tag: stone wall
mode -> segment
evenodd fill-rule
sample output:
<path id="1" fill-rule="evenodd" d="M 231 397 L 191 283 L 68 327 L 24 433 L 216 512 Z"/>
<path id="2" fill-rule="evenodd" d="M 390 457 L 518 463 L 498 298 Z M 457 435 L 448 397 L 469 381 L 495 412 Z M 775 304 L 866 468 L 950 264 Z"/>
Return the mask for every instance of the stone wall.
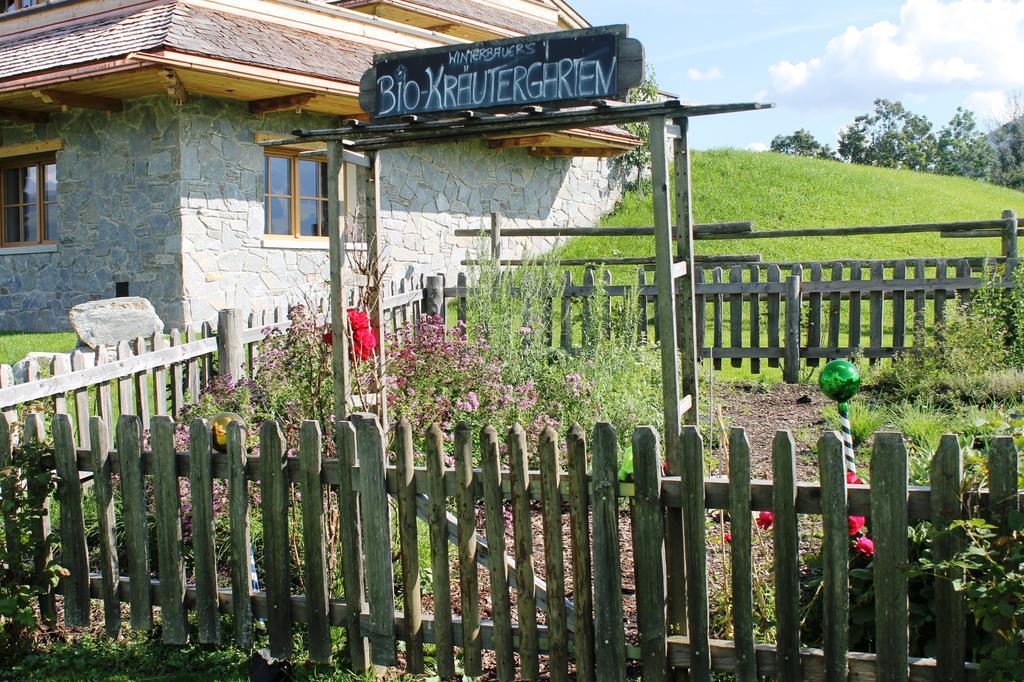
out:
<path id="1" fill-rule="evenodd" d="M 72 305 L 90 300 L 114 296 L 116 282 L 129 281 L 130 294 L 148 297 L 166 321 L 172 325 L 184 319 L 181 280 L 181 242 L 178 220 L 179 127 L 175 107 L 166 96 L 127 101 L 123 112 L 108 114 L 78 108 L 52 115 L 47 125 L 0 126 L 0 144 L 6 145 L 56 138 L 64 139 L 64 149 L 56 153 L 61 230 L 57 245 L 36 248 L 42 253 L 14 253 L 0 249 L 0 330 L 45 331 L 69 328 L 67 312 Z"/>
<path id="2" fill-rule="evenodd" d="M 128 281 L 131 294 L 149 298 L 168 327 L 211 319 L 221 307 L 257 309 L 325 292 L 328 269 L 327 241 L 264 239 L 264 151 L 255 141 L 256 131 L 285 133 L 297 127 L 325 127 L 337 119 L 307 113 L 250 114 L 245 103 L 195 96 L 179 107 L 163 96 L 125 102 L 125 111 L 110 115 L 80 109 L 52 116 L 48 125 L 0 127 L 0 145 L 62 137 L 65 149 L 57 153 L 58 197 L 62 218 L 60 242 L 43 253 L 0 254 L 0 330 L 51 330 L 68 328 L 67 310 L 77 302 L 114 296 L 114 282 Z M 520 150 L 490 151 L 482 141 L 382 151 L 381 217 L 384 255 L 392 278 L 418 271 L 454 275 L 475 239 L 454 237 L 453 229 L 489 227 L 491 212 L 501 215 L 506 226 L 592 226 L 619 198 L 621 183 L 611 161 L 594 159 L 540 159 Z M 534 253 L 549 248 L 552 240 L 504 240 L 505 255 L 518 257 L 527 245 Z"/>

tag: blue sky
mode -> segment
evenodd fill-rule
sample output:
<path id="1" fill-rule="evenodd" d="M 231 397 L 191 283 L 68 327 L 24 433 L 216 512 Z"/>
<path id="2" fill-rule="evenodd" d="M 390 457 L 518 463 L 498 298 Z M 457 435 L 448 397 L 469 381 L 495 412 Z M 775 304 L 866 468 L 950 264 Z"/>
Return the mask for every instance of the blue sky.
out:
<path id="1" fill-rule="evenodd" d="M 627 22 L 632 36 L 644 42 L 648 64 L 653 65 L 660 87 L 689 101 L 708 103 L 774 101 L 777 109 L 694 120 L 691 143 L 696 148 L 766 146 L 776 134 L 786 134 L 803 127 L 834 146 L 838 131 L 856 115 L 869 111 L 876 96 L 901 100 L 910 110 L 927 116 L 937 128 L 949 121 L 958 105 L 975 110 L 983 127 L 1005 116 L 1007 100 L 1024 90 L 1024 0 L 820 0 L 816 2 L 773 0 L 577 0 L 571 3 L 595 25 Z"/>

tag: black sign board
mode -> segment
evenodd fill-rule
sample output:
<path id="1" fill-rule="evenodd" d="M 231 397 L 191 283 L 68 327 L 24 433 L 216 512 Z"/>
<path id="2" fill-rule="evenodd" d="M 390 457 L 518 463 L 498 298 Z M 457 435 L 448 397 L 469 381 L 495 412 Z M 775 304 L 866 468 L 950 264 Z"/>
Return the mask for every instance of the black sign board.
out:
<path id="1" fill-rule="evenodd" d="M 624 99 L 630 88 L 639 84 L 643 77 L 643 50 L 640 42 L 626 37 L 627 26 L 619 25 L 377 55 L 373 67 L 364 74 L 361 84 L 360 105 L 375 118 L 471 110 L 517 110 L 528 105 L 552 103 L 563 105 L 588 102 L 598 99 Z"/>

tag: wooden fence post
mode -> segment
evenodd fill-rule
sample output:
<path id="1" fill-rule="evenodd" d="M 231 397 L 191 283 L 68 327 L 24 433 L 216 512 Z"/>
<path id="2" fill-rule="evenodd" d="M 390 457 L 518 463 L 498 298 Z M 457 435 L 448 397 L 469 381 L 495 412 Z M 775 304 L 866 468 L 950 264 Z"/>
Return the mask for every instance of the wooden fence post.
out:
<path id="1" fill-rule="evenodd" d="M 181 494 L 177 468 L 177 457 L 174 446 L 175 424 L 168 416 L 154 416 L 151 425 L 151 442 L 153 470 L 153 492 L 156 523 L 158 569 L 160 578 L 159 591 L 163 643 L 183 645 L 188 642 L 188 627 L 184 603 L 185 593 L 185 571 L 182 553 L 181 506 Z"/>
<path id="2" fill-rule="evenodd" d="M 795 275 L 787 278 L 787 283 L 785 307 L 785 334 L 783 375 L 785 383 L 796 384 L 799 380 L 801 311 L 801 277 Z"/>
<path id="3" fill-rule="evenodd" d="M 64 599 L 64 620 L 67 627 L 84 627 L 90 624 L 90 597 L 88 551 L 86 541 L 81 482 L 78 473 L 74 437 L 70 417 L 64 414 L 55 414 L 52 423 L 52 431 L 58 480 L 56 495 L 60 503 L 61 565 L 69 572 L 61 581 Z"/>
<path id="4" fill-rule="evenodd" d="M 666 641 L 667 636 L 664 514 L 660 499 L 661 485 L 661 460 L 657 431 L 650 427 L 637 427 L 633 432 L 634 475 L 636 494 L 632 501 L 633 542 L 635 581 L 637 588 L 637 619 L 642 657 L 642 679 L 647 680 L 668 680 Z"/>
<path id="5" fill-rule="evenodd" d="M 822 544 L 823 570 L 823 639 L 825 680 L 847 680 L 848 663 L 847 659 L 849 640 L 849 544 L 847 514 L 847 492 L 841 442 L 837 433 L 833 431 L 823 435 L 818 442 L 818 451 L 821 488 L 824 539 Z"/>
<path id="6" fill-rule="evenodd" d="M 877 654 L 876 679 L 882 682 L 907 682 L 909 674 L 907 660 L 909 649 L 908 593 L 906 567 L 908 563 L 907 529 L 908 525 L 907 498 L 908 467 L 906 451 L 901 433 L 881 432 L 875 435 L 871 458 L 871 529 L 874 541 L 875 622 Z"/>
<path id="7" fill-rule="evenodd" d="M 1002 240 L 1002 255 L 1006 258 L 1018 258 L 1018 252 L 1017 221 L 1017 216 L 1015 210 L 1004 210 L 1001 217 L 1006 221 L 1003 231 Z"/>
<path id="8" fill-rule="evenodd" d="M 501 219 L 498 214 L 491 212 L 491 228 L 490 232 L 491 246 L 491 255 L 497 267 L 500 271 L 501 247 Z"/>
<path id="9" fill-rule="evenodd" d="M 147 516 L 147 505 L 142 460 L 142 425 L 139 416 L 121 414 L 118 423 L 116 433 L 122 503 L 122 521 L 124 525 L 129 583 L 131 629 L 148 631 L 152 629 L 153 620 L 149 578 L 150 572 L 149 539 Z"/>
<path id="10" fill-rule="evenodd" d="M 445 312 L 444 279 L 442 276 L 427 276 L 423 296 L 424 310 L 424 314 L 428 316 L 439 316 L 444 317 Z"/>
<path id="11" fill-rule="evenodd" d="M 593 533 L 595 652 L 597 680 L 625 680 L 625 646 L 621 589 L 621 564 L 617 506 L 618 502 L 617 449 L 615 430 L 610 424 L 601 422 L 595 426 L 593 437 Z"/>
<path id="12" fill-rule="evenodd" d="M 218 318 L 217 346 L 220 372 L 221 376 L 229 375 L 236 380 L 244 377 L 245 354 L 242 333 L 244 316 L 239 309 L 230 308 L 218 311 Z"/>
<path id="13" fill-rule="evenodd" d="M 942 437 L 939 447 L 932 460 L 930 470 L 932 522 L 939 534 L 932 549 L 937 561 L 948 561 L 962 549 L 965 541 L 963 531 L 949 528 L 954 521 L 963 517 L 961 494 L 963 479 L 963 456 L 956 436 L 948 433 Z M 963 570 L 950 567 L 939 571 L 934 579 L 936 624 L 936 679 L 945 682 L 964 682 L 964 658 L 966 646 L 964 595 L 953 588 L 953 581 L 963 576 Z"/>

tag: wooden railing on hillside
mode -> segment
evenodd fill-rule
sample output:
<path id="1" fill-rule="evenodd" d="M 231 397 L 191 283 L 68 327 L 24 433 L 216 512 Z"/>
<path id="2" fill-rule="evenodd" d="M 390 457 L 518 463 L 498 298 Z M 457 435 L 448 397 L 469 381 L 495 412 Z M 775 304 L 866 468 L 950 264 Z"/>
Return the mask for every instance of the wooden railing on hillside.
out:
<path id="1" fill-rule="evenodd" d="M 60 563 L 70 571 L 60 584 L 65 624 L 73 628 L 90 625 L 92 599 L 102 600 L 106 633 L 115 637 L 122 628 L 120 603 L 129 602 L 132 630 L 151 631 L 158 606 L 164 643 L 221 642 L 221 614 L 230 614 L 235 643 L 245 648 L 253 642 L 254 618 L 265 619 L 272 656 L 292 656 L 294 624 L 305 623 L 308 653 L 315 662 L 332 660 L 331 627 L 345 627 L 352 666 L 398 666 L 397 641 L 405 641 L 404 666 L 409 673 L 424 673 L 424 643 L 436 645 L 436 672 L 442 679 L 454 675 L 456 649 L 461 649 L 464 674 L 481 675 L 483 650 L 493 651 L 498 680 L 536 679 L 541 656 L 552 679 L 566 679 L 572 663 L 578 679 L 625 680 L 628 661 L 635 661 L 644 680 L 666 679 L 669 669 L 687 669 L 694 680 L 709 680 L 711 671 L 786 679 L 977 679 L 976 665 L 967 662 L 965 600 L 945 574 L 933 576 L 934 600 L 913 607 L 931 609 L 938 639 L 937 658 L 921 658 L 908 648 L 908 526 L 924 519 L 944 529 L 964 513 L 962 454 L 956 436 L 945 436 L 931 463 L 931 487 L 907 487 L 908 455 L 899 433 L 876 433 L 869 466 L 871 486 L 847 485 L 839 436 L 827 432 L 818 443 L 821 483 L 797 483 L 795 442 L 788 432 L 778 432 L 772 450 L 774 481 L 751 481 L 751 452 L 742 429 L 731 430 L 728 447 L 730 478 L 704 478 L 704 449 L 697 430 L 686 426 L 681 449 L 681 476 L 663 476 L 656 430 L 638 427 L 632 437 L 634 480 L 621 483 L 615 429 L 598 423 L 589 439 L 577 425 L 569 431 L 564 451 L 555 431 L 542 433 L 535 453 L 518 426 L 501 439 L 494 429 L 427 433 L 425 450 L 416 449 L 408 423 L 395 432 L 396 467 L 388 465 L 386 438 L 374 415 L 355 415 L 340 424 L 335 457 L 325 458 L 319 424 L 304 422 L 298 443 L 285 443 L 278 424 L 263 423 L 258 457 L 249 456 L 241 430 L 232 425 L 226 454 L 212 453 L 207 424 L 193 422 L 188 452 L 175 452 L 175 424 L 166 416 L 152 417 L 148 449 L 144 448 L 141 418 L 122 415 L 113 434 L 103 419 L 92 417 L 90 444 L 78 447 L 69 416 L 57 414 L 48 438 L 36 414 L 24 424 L 28 447 L 43 440 L 58 472 Z M 874 546 L 874 652 L 850 651 L 849 631 L 851 541 L 846 518 L 867 515 Z M 732 640 L 712 639 L 709 624 L 707 510 L 728 511 Z M 776 644 L 756 643 L 751 595 L 754 563 L 752 511 L 771 510 Z M 808 647 L 801 635 L 801 515 L 821 517 L 822 547 L 822 647 Z M 1016 447 L 1009 436 L 988 442 L 989 490 L 971 497 L 1000 528 L 1020 506 Z M 342 576 L 326 572 L 324 514 L 340 513 Z M 685 593 L 672 593 L 664 555 L 666 543 L 685 546 Z M 214 535 L 213 480 L 227 481 L 229 536 Z M 484 592 L 475 565 L 481 515 L 490 553 L 515 560 L 490 562 L 488 590 Z M 251 589 L 249 521 L 257 514 L 262 522 L 262 551 L 257 552 L 260 591 Z M 93 496 L 101 523 L 96 547 L 88 546 L 83 511 L 84 495 Z M 422 557 L 415 507 L 419 494 L 429 505 L 429 557 Z M 444 511 L 452 505 L 457 514 L 457 559 L 450 558 Z M 181 522 L 192 529 L 193 571 L 186 581 Z M 0 418 L 0 468 L 13 447 L 11 424 Z M 685 537 L 666 537 L 665 514 L 683 514 Z M 961 547 L 955 537 L 931 548 L 936 561 L 950 558 Z M 423 608 L 420 565 L 430 563 L 431 608 Z M 686 623 L 668 622 L 665 601 L 686 603 Z M 549 597 L 542 607 L 535 598 L 534 579 L 543 575 Z M 505 542 L 505 504 L 510 504 L 513 543 Z M 84 493 L 77 472 L 93 473 L 96 485 Z M 183 477 L 191 483 L 187 511 L 180 496 Z M 454 470 L 444 462 L 448 442 L 454 442 Z M 288 538 L 302 534 L 302 551 L 295 554 Z M 231 588 L 218 587 L 217 574 L 229 572 Z M 115 515 L 112 490 L 116 484 L 123 502 Z M 398 498 L 398 516 L 392 519 L 388 494 Z M 42 613 L 54 613 L 52 596 L 45 596 Z M 258 507 L 251 507 L 250 486 L 259 491 Z M 628 520 L 622 523 L 621 501 L 628 501 Z M 393 576 L 393 556 L 399 556 L 400 577 Z M 186 614 L 196 612 L 194 633 Z M 540 470 L 527 467 L 534 454 Z M 216 562 L 227 549 L 227 566 Z"/>

